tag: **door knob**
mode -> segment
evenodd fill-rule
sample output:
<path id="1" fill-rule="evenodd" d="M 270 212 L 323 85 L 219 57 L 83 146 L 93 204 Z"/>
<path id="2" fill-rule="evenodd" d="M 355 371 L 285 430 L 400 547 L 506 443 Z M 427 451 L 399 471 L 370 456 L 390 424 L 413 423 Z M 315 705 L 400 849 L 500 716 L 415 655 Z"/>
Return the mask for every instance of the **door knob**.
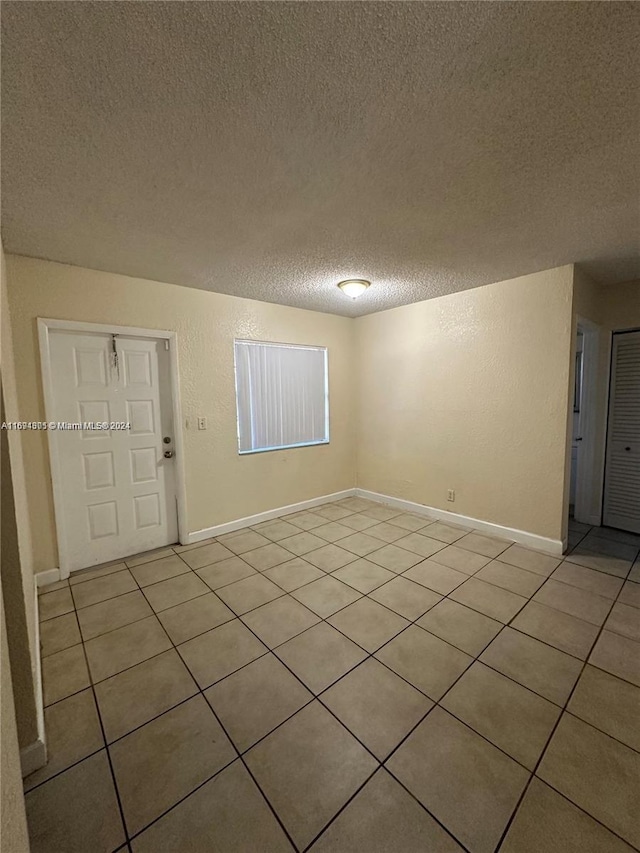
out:
<path id="1" fill-rule="evenodd" d="M 168 459 L 173 457 L 173 451 L 169 450 L 165 451 L 164 452 L 164 458 L 166 458 Z"/>
<path id="2" fill-rule="evenodd" d="M 170 436 L 166 436 L 164 437 L 163 438 L 163 443 L 167 444 L 171 443 L 171 438 Z"/>

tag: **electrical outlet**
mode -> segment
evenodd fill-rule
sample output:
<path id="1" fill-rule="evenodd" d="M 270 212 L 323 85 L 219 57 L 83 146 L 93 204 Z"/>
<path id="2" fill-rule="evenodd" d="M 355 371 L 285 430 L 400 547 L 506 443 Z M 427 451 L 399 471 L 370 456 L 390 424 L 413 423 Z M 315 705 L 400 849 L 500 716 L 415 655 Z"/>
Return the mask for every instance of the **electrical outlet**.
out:
<path id="1" fill-rule="evenodd" d="M 455 502 L 455 490 L 451 489 L 450 488 L 447 492 L 447 500 L 451 502 Z"/>
<path id="2" fill-rule="evenodd" d="M 207 428 L 207 418 L 205 417 L 198 417 L 197 422 L 199 431 L 200 430 L 206 430 Z"/>

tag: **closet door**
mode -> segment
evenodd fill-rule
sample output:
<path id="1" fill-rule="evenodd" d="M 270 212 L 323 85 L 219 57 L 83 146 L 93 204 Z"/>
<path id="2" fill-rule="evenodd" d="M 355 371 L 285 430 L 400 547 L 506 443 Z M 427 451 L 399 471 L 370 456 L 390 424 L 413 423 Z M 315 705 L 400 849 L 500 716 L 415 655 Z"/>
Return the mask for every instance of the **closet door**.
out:
<path id="1" fill-rule="evenodd" d="M 640 331 L 614 334 L 613 338 L 612 367 L 607 444 L 603 521 L 605 525 L 640 534 Z"/>

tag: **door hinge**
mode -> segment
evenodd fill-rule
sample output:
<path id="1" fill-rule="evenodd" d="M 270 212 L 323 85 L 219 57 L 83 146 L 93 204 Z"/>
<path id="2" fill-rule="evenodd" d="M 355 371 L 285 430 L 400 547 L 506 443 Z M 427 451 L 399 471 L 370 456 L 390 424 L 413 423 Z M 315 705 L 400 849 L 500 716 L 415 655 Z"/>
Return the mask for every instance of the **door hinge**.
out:
<path id="1" fill-rule="evenodd" d="M 168 351 L 169 349 L 169 343 L 170 343 L 168 339 L 165 339 L 164 343 L 165 345 L 165 350 Z"/>

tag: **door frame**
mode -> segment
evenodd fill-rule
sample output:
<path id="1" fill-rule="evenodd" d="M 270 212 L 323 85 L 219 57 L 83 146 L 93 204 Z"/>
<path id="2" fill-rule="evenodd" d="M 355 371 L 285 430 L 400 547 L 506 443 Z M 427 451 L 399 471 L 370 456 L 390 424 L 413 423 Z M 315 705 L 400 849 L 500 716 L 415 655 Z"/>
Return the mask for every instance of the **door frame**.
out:
<path id="1" fill-rule="evenodd" d="M 574 520 L 593 525 L 600 525 L 602 516 L 602 472 L 598 463 L 597 428 L 599 402 L 598 397 L 598 380 L 600 355 L 604 331 L 600 325 L 578 315 L 576 333 L 579 329 L 583 336 L 582 383 L 580 406 L 580 421 L 582 437 L 576 471 L 576 490 L 574 510 Z"/>
<path id="2" fill-rule="evenodd" d="M 45 413 L 46 421 L 54 421 L 52 414 L 55 410 L 53 387 L 54 383 L 50 347 L 50 332 L 56 330 L 97 334 L 111 334 L 142 338 L 150 338 L 168 341 L 170 374 L 170 387 L 173 421 L 175 456 L 175 482 L 178 535 L 181 545 L 187 542 L 186 487 L 184 469 L 184 443 L 177 349 L 177 333 L 173 331 L 55 319 L 38 317 L 37 321 Z M 54 431 L 47 430 L 49 457 L 53 495 L 60 578 L 65 579 L 70 576 L 65 520 L 63 509 L 64 497 L 58 448 Z"/>

